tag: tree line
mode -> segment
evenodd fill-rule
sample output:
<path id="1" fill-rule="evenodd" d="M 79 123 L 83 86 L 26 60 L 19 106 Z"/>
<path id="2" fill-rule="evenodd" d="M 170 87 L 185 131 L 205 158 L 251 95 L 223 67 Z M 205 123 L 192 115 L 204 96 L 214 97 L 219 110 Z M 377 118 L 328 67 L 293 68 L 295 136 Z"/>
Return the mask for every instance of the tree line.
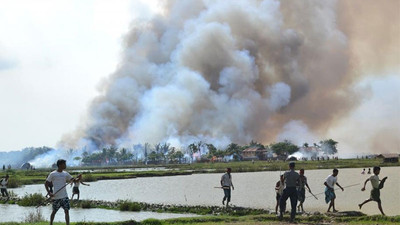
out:
<path id="1" fill-rule="evenodd" d="M 100 151 L 94 152 L 92 153 L 84 152 L 81 157 L 76 157 L 75 160 L 80 160 L 85 164 L 131 164 L 132 162 L 143 163 L 189 163 L 195 161 L 194 156 L 195 154 L 197 156 L 196 161 L 209 161 L 215 159 L 220 159 L 225 157 L 229 157 L 233 160 L 240 161 L 244 150 L 250 147 L 255 147 L 261 150 L 266 150 L 277 155 L 278 157 L 283 158 L 299 151 L 300 147 L 308 148 L 311 146 L 306 142 L 302 146 L 298 146 L 287 140 L 284 141 L 265 145 L 252 140 L 249 144 L 241 146 L 241 145 L 235 143 L 231 143 L 224 148 L 218 148 L 212 144 L 201 141 L 194 142 L 185 147 L 178 149 L 171 147 L 169 143 L 159 143 L 153 146 L 147 143 L 143 145 L 140 144 L 133 146 L 133 152 L 125 148 L 118 148 L 113 146 L 105 147 Z M 318 143 L 313 143 L 313 147 L 322 153 L 328 155 L 332 155 L 337 153 L 337 142 L 332 139 L 326 139 L 328 140 L 323 140 Z"/>

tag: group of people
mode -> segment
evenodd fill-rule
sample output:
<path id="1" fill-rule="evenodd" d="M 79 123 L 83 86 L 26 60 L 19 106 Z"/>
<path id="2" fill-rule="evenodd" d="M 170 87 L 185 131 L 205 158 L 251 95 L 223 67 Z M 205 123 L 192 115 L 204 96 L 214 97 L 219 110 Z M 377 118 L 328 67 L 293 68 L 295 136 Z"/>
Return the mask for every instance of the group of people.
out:
<path id="1" fill-rule="evenodd" d="M 289 170 L 280 176 L 280 180 L 277 182 L 275 187 L 277 204 L 275 210 L 278 215 L 278 205 L 279 207 L 279 217 L 281 220 L 286 208 L 286 202 L 290 197 L 291 208 L 290 221 L 294 221 L 296 214 L 296 206 L 299 211 L 304 211 L 303 204 L 305 200 L 305 188 L 315 197 L 312 193 L 307 181 L 307 178 L 304 174 L 304 169 L 300 169 L 299 174 L 295 170 L 295 162 L 289 162 Z M 73 185 L 73 192 L 71 201 L 76 193 L 78 201 L 79 199 L 79 184 L 90 186 L 83 182 L 81 173 L 74 179 L 66 170 L 66 160 L 61 159 L 57 161 L 57 170 L 51 172 L 48 176 L 45 183 L 45 187 L 47 194 L 52 200 L 52 212 L 50 218 L 50 225 L 52 225 L 56 214 L 60 207 L 64 209 L 66 224 L 69 225 L 69 218 L 70 202 L 67 194 L 66 187 L 68 184 Z M 374 167 L 373 170 L 374 175 L 368 178 L 365 182 L 361 191 L 365 191 L 366 185 L 370 180 L 372 187 L 370 198 L 359 204 L 360 210 L 363 205 L 371 201 L 377 201 L 380 212 L 385 215 L 382 208 L 380 197 L 380 189 L 382 189 L 387 178 L 379 179 L 381 167 Z M 330 204 L 327 211 L 330 212 L 332 207 L 333 212 L 338 212 L 335 208 L 335 184 L 344 192 L 344 188 L 337 182 L 338 169 L 333 169 L 333 173 L 327 177 L 324 183 L 325 187 L 325 201 Z M 220 183 L 224 193 L 222 204 L 228 207 L 231 200 L 231 189 L 234 190 L 231 172 L 231 168 L 227 168 L 226 172 L 221 178 Z M 8 197 L 7 187 L 9 176 L 7 175 L 0 180 L 1 188 L 1 193 L 3 197 Z M 299 205 L 296 204 L 299 200 Z"/>
<path id="2" fill-rule="evenodd" d="M 367 174 L 371 174 L 371 168 L 368 168 L 368 170 Z M 366 172 L 365 173 L 365 168 L 364 168 L 361 173 L 361 174 L 365 174 Z"/>
<path id="3" fill-rule="evenodd" d="M 296 210 L 304 212 L 303 204 L 305 200 L 305 194 L 306 188 L 316 198 L 308 184 L 307 178 L 304 174 L 304 169 L 300 169 L 299 174 L 295 170 L 295 162 L 289 162 L 289 170 L 280 176 L 280 180 L 276 184 L 275 188 L 276 194 L 276 204 L 275 211 L 281 220 L 286 208 L 286 201 L 290 198 L 291 207 L 290 220 L 292 222 L 294 221 L 296 214 Z M 368 181 L 371 181 L 372 188 L 370 198 L 359 204 L 360 210 L 364 204 L 371 201 L 375 201 L 378 203 L 378 207 L 383 216 L 385 215 L 381 206 L 380 191 L 383 188 L 386 177 L 380 180 L 378 176 L 381 169 L 380 167 L 374 167 L 373 170 L 374 175 L 370 177 L 364 182 L 364 187 L 360 190 L 365 192 L 365 187 Z M 329 204 L 327 212 L 331 211 L 336 212 L 335 203 L 336 196 L 335 191 L 335 185 L 339 187 L 344 192 L 344 188 L 338 183 L 337 175 L 338 177 L 339 170 L 334 168 L 332 174 L 327 177 L 324 183 L 325 189 L 325 202 Z M 227 168 L 226 173 L 221 178 L 221 188 L 223 189 L 224 193 L 222 204 L 227 206 L 231 200 L 231 189 L 235 190 L 232 181 L 231 168 Z M 278 215 L 278 207 L 280 209 Z M 298 201 L 300 205 L 297 205 Z"/>

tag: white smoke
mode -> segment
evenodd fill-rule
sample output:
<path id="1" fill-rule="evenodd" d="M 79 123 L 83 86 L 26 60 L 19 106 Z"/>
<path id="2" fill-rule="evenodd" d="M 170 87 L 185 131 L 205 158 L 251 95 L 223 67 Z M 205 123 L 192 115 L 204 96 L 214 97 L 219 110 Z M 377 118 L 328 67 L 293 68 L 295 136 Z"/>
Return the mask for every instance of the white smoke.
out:
<path id="1" fill-rule="evenodd" d="M 287 140 L 294 144 L 298 146 L 302 146 L 305 142 L 311 145 L 314 143 L 318 143 L 318 139 L 308 128 L 302 121 L 291 121 L 289 122 L 283 126 L 283 131 L 278 135 L 277 140 L 282 142 L 286 140 Z"/>
<path id="2" fill-rule="evenodd" d="M 306 61 L 301 57 L 311 54 L 318 56 L 324 55 L 337 64 L 341 64 L 347 57 L 341 53 L 328 54 L 333 46 L 338 49 L 346 49 L 346 39 L 331 20 L 335 17 L 334 4 L 315 1 L 304 8 L 292 9 L 279 1 L 224 1 L 197 1 L 188 8 L 187 1 L 174 1 L 162 2 L 164 9 L 162 13 L 149 20 L 134 21 L 131 32 L 127 35 L 123 60 L 119 67 L 103 85 L 100 96 L 93 101 L 89 112 L 88 121 L 76 132 L 63 140 L 63 144 L 70 146 L 79 146 L 78 142 L 83 139 L 88 140 L 97 148 L 106 145 L 131 146 L 136 143 L 147 143 L 173 142 L 177 145 L 183 145 L 200 140 L 223 146 L 231 142 L 246 143 L 253 139 L 264 140 L 273 138 L 279 124 L 268 124 L 269 119 L 283 110 L 289 110 L 296 101 L 307 96 L 313 82 L 326 79 L 330 73 L 318 72 L 305 75 L 314 61 Z M 296 25 L 286 18 L 286 10 L 294 10 L 307 20 L 318 21 L 311 27 Z M 322 9 L 326 14 L 322 15 L 315 12 Z M 339 75 L 344 76 L 345 67 Z"/>

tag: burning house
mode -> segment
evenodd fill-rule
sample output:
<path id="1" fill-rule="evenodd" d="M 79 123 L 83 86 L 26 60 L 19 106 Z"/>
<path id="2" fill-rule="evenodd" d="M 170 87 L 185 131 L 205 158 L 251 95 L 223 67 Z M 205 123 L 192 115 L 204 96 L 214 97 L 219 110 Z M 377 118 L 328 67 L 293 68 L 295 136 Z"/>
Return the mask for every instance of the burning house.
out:
<path id="1" fill-rule="evenodd" d="M 242 154 L 243 160 L 262 160 L 267 159 L 268 150 L 267 149 L 256 146 L 253 146 L 248 148 L 244 150 L 243 150 Z"/>

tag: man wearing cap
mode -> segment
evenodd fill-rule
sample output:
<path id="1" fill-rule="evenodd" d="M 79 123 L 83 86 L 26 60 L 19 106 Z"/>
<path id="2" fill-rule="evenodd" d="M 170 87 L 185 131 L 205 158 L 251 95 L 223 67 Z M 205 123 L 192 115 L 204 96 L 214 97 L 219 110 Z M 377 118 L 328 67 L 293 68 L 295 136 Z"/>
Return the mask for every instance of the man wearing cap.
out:
<path id="1" fill-rule="evenodd" d="M 297 191 L 296 186 L 298 186 L 298 183 L 300 175 L 296 172 L 295 171 L 295 163 L 290 161 L 289 166 L 289 171 L 285 172 L 283 176 L 284 176 L 285 188 L 283 191 L 280 201 L 280 214 L 279 218 L 282 219 L 286 206 L 286 202 L 288 198 L 290 198 L 291 206 L 291 211 L 290 222 L 293 222 L 295 218 L 296 213 L 297 199 Z"/>

